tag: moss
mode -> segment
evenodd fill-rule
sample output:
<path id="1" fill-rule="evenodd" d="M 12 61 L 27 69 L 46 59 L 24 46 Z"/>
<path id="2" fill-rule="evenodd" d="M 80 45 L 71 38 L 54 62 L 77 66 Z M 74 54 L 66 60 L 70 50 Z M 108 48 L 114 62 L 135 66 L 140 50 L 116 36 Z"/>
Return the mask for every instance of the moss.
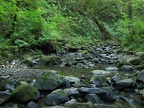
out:
<path id="1" fill-rule="evenodd" d="M 61 61 L 60 57 L 59 57 L 55 55 L 50 55 L 52 56 L 43 56 L 40 60 L 41 63 L 46 65 L 47 63 L 47 65 L 50 64 L 54 64 L 54 65 L 60 62 Z"/>
<path id="2" fill-rule="evenodd" d="M 117 64 L 118 68 L 120 68 L 124 65 L 130 65 L 130 63 L 124 60 L 122 61 L 121 61 Z"/>
<path id="3" fill-rule="evenodd" d="M 132 65 L 136 65 L 140 64 L 141 60 L 141 58 L 139 57 L 137 57 L 129 61 Z"/>
<path id="4" fill-rule="evenodd" d="M 143 70 L 144 68 L 144 64 L 140 64 L 139 66 L 138 64 L 135 68 L 139 70 Z"/>
<path id="5" fill-rule="evenodd" d="M 20 103 L 25 103 L 38 99 L 40 95 L 39 91 L 33 86 L 29 85 L 21 84 L 23 85 L 18 86 L 10 95 L 8 98 L 9 98 L 9 100 Z"/>
<path id="6" fill-rule="evenodd" d="M 33 66 L 33 62 L 31 58 L 28 58 L 24 59 L 22 63 L 24 63 L 29 66 Z"/>
<path id="7" fill-rule="evenodd" d="M 67 94 L 64 90 L 58 89 L 54 91 L 50 94 L 52 95 L 56 93 L 57 90 L 59 92 L 57 93 L 61 96 L 67 96 Z"/>

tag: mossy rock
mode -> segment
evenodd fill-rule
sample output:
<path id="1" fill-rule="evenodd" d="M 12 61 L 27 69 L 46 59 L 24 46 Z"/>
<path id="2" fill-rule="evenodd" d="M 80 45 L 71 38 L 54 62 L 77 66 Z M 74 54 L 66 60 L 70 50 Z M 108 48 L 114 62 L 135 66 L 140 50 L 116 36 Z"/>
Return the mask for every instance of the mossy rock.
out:
<path id="1" fill-rule="evenodd" d="M 63 103 L 67 101 L 68 101 L 68 95 L 65 91 L 61 89 L 58 89 L 54 91 L 47 95 L 47 97 L 45 99 L 45 105 L 52 106 L 54 102 L 57 106 L 58 105 L 61 103 Z"/>
<path id="2" fill-rule="evenodd" d="M 40 94 L 38 90 L 33 86 L 31 85 L 23 84 L 18 86 L 17 86 L 15 90 L 3 101 L 0 103 L 0 107 L 1 106 L 7 103 L 13 101 L 11 102 L 22 103 L 27 103 L 31 101 L 37 100 L 40 96 Z"/>
<path id="3" fill-rule="evenodd" d="M 141 58 L 140 57 L 136 57 L 129 61 L 129 63 L 131 63 L 133 65 L 137 65 L 141 63 Z"/>
<path id="4" fill-rule="evenodd" d="M 140 64 L 139 66 L 138 64 L 135 68 L 139 70 L 143 70 L 144 68 L 144 64 Z"/>
<path id="5" fill-rule="evenodd" d="M 49 70 L 47 71 L 46 71 L 39 75 L 37 79 L 36 80 L 35 87 L 39 90 L 53 90 L 60 86 L 64 81 L 63 77 L 59 74 L 57 74 L 57 72 L 53 70 Z"/>
<path id="6" fill-rule="evenodd" d="M 118 68 L 120 68 L 124 65 L 132 65 L 130 63 L 124 60 L 122 61 L 120 61 L 117 65 Z"/>
<path id="7" fill-rule="evenodd" d="M 40 60 L 41 63 L 45 65 L 56 65 L 60 63 L 61 61 L 60 57 L 59 57 L 55 55 L 51 55 L 49 56 L 43 56 Z"/>
<path id="8" fill-rule="evenodd" d="M 33 66 L 34 65 L 33 62 L 32 58 L 27 58 L 25 59 L 21 62 L 29 66 Z"/>
<path id="9" fill-rule="evenodd" d="M 73 103 L 75 104 L 71 104 L 66 107 L 69 108 L 116 108 L 118 107 L 111 105 L 99 104 L 95 104 L 81 103 Z"/>

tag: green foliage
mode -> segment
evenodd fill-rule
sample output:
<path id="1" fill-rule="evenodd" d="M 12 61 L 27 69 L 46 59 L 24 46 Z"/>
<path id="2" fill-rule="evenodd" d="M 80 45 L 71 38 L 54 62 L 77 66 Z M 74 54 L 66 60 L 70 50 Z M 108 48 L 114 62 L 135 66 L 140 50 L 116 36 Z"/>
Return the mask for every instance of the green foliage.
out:
<path id="1" fill-rule="evenodd" d="M 143 49 L 143 39 L 144 29 L 143 22 L 144 16 L 143 12 L 144 6 L 144 1 L 140 0 L 131 0 L 133 5 L 131 5 L 129 1 L 119 0 L 27 0 L 23 1 L 15 0 L 0 0 L 0 25 L 1 23 L 0 29 L 1 33 L 0 34 L 0 41 L 1 39 L 0 47 L 11 46 L 17 46 L 21 48 L 34 48 L 41 47 L 45 46 L 49 44 L 58 51 L 63 45 L 70 46 L 77 46 L 82 45 L 86 46 L 91 44 L 95 44 L 105 36 L 101 36 L 108 33 L 101 33 L 103 32 L 108 32 L 112 36 L 121 42 L 123 46 L 127 46 L 130 48 L 136 49 L 140 45 L 139 50 Z M 132 19 L 128 19 L 129 13 L 129 7 L 132 6 L 132 16 L 133 15 Z M 101 24 L 104 27 L 100 27 Z M 133 42 L 133 44 L 129 43 Z"/>

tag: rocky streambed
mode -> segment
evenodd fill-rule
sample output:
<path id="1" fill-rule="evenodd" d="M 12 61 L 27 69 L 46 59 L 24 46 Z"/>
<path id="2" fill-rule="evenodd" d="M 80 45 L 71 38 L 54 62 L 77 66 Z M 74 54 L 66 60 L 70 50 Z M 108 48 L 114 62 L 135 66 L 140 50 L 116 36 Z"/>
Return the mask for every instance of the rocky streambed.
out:
<path id="1" fill-rule="evenodd" d="M 116 51 L 118 46 L 114 45 L 109 45 L 107 46 L 102 46 L 98 47 L 92 46 L 85 49 L 74 48 L 70 50 L 66 51 L 61 51 L 56 54 L 45 56 L 37 57 L 29 57 L 22 61 L 18 60 L 13 60 L 12 62 L 5 65 L 1 65 L 0 72 L 0 101 L 1 99 L 0 107 L 3 108 L 66 108 L 87 108 L 125 108 L 143 108 L 144 106 L 143 97 L 144 99 L 144 73 L 143 68 L 144 54 L 143 52 L 139 52 L 130 56 L 126 56 Z"/>

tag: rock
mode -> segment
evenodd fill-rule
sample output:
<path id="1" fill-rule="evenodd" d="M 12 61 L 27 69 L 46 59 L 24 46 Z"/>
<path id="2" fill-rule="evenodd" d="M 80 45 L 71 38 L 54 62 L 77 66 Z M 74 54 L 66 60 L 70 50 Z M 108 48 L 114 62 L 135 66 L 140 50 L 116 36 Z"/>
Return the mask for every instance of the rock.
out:
<path id="1" fill-rule="evenodd" d="M 144 52 L 137 52 L 136 55 L 139 56 L 143 55 L 144 53 Z"/>
<path id="2" fill-rule="evenodd" d="M 31 101 L 37 100 L 40 96 L 40 95 L 39 91 L 33 86 L 29 85 L 22 84 L 24 85 L 20 85 L 17 87 L 16 88 L 5 100 L 0 103 L 0 106 L 12 101 L 18 103 L 27 103 Z"/>
<path id="3" fill-rule="evenodd" d="M 94 104 L 104 104 L 104 103 L 100 98 L 100 97 L 95 94 L 86 94 L 86 97 L 85 95 L 86 100 Z"/>
<path id="4" fill-rule="evenodd" d="M 10 93 L 10 90 L 6 90 L 4 91 L 0 91 L 0 98 L 4 97 L 8 97 L 6 96 L 10 95 L 11 91 Z"/>
<path id="5" fill-rule="evenodd" d="M 142 73 L 139 73 L 136 79 L 137 83 L 138 82 L 144 83 L 144 71 L 140 72 Z"/>
<path id="6" fill-rule="evenodd" d="M 107 95 L 103 98 L 103 101 L 107 103 L 112 103 L 116 101 L 117 100 L 117 96 L 113 91 L 109 89 L 110 90 L 105 90 L 107 91 Z"/>
<path id="7" fill-rule="evenodd" d="M 95 104 L 83 103 L 73 103 L 75 104 L 71 104 L 66 107 L 69 108 L 118 108 L 116 106 L 112 105 L 99 104 Z"/>
<path id="8" fill-rule="evenodd" d="M 116 88 L 120 90 L 128 90 L 126 89 L 130 90 L 128 89 L 133 90 L 134 90 L 136 85 L 135 84 L 135 83 L 132 79 L 128 78 L 130 79 L 126 79 L 118 81 L 113 84 L 114 88 Z"/>
<path id="9" fill-rule="evenodd" d="M 102 87 L 103 85 L 104 80 L 105 82 L 104 76 L 103 78 L 98 76 L 94 76 L 90 79 L 90 83 L 94 84 L 96 87 Z"/>
<path id="10" fill-rule="evenodd" d="M 0 76 L 0 90 L 6 90 L 6 88 L 5 88 L 7 84 L 12 84 L 12 82 L 9 78 L 9 76 Z"/>
<path id="11" fill-rule="evenodd" d="M 67 94 L 68 96 L 77 97 L 79 95 L 78 88 L 77 88 L 71 87 L 73 88 L 65 89 L 64 90 Z"/>
<path id="12" fill-rule="evenodd" d="M 106 68 L 106 71 L 110 71 L 114 72 L 118 71 L 118 68 L 117 67 L 113 67 L 109 66 L 110 67 Z"/>
<path id="13" fill-rule="evenodd" d="M 63 84 L 64 81 L 62 77 L 54 71 L 52 70 L 48 70 L 50 71 L 46 71 L 40 74 L 36 80 L 35 85 L 35 87 L 39 90 L 53 90 L 57 88 L 58 87 Z"/>
<path id="14" fill-rule="evenodd" d="M 128 62 L 123 60 L 123 61 L 118 62 L 117 67 L 120 68 L 124 65 L 132 65 Z"/>
<path id="15" fill-rule="evenodd" d="M 83 96 L 85 96 L 87 94 L 96 94 L 100 97 L 102 97 L 106 95 L 108 93 L 106 91 L 100 88 L 86 88 L 82 87 L 84 88 L 78 88 L 79 93 Z"/>
<path id="16" fill-rule="evenodd" d="M 64 76 L 64 79 L 67 80 L 72 84 L 76 83 L 80 83 L 80 79 L 76 77 L 70 76 Z"/>
<path id="17" fill-rule="evenodd" d="M 38 108 L 38 105 L 32 101 L 29 103 L 28 104 L 28 108 Z"/>
<path id="18" fill-rule="evenodd" d="M 70 88 L 71 86 L 71 85 L 70 81 L 66 80 L 65 79 L 62 85 L 65 87 L 63 88 Z"/>
<path id="19" fill-rule="evenodd" d="M 76 103 L 76 99 L 71 99 L 70 101 L 66 102 L 65 102 L 64 106 L 66 106 Z"/>
<path id="20" fill-rule="evenodd" d="M 51 106 L 57 105 L 64 102 L 68 101 L 68 97 L 67 93 L 63 90 L 62 89 L 58 89 L 54 91 L 47 95 L 46 99 L 45 100 L 45 104 Z"/>
<path id="21" fill-rule="evenodd" d="M 135 68 L 139 70 L 143 70 L 144 68 L 144 64 L 140 64 L 139 66 L 138 64 Z"/>
<path id="22" fill-rule="evenodd" d="M 39 60 L 41 64 L 49 66 L 50 65 L 56 65 L 61 63 L 61 61 L 60 57 L 59 57 L 55 55 L 51 55 L 49 56 L 44 56 L 41 58 L 39 59 L 41 60 Z"/>
<path id="23" fill-rule="evenodd" d="M 111 74 L 112 72 L 101 70 L 94 70 L 91 72 L 95 75 L 93 76 L 103 76 Z"/>
<path id="24" fill-rule="evenodd" d="M 120 76 L 116 74 L 111 78 L 112 83 L 113 82 L 116 82 L 120 80 Z"/>
<path id="25" fill-rule="evenodd" d="M 27 58 L 23 60 L 22 63 L 23 63 L 29 66 L 34 66 L 32 58 Z"/>
<path id="26" fill-rule="evenodd" d="M 135 69 L 131 66 L 129 65 L 125 65 L 120 68 L 124 71 L 133 71 Z"/>
<path id="27" fill-rule="evenodd" d="M 14 91 L 15 87 L 15 85 L 13 84 L 7 84 L 6 83 L 5 88 L 9 90 Z"/>
<path id="28" fill-rule="evenodd" d="M 141 63 L 141 61 L 140 57 L 135 57 L 136 58 L 132 58 L 130 61 L 129 59 L 129 63 L 131 63 L 133 65 L 137 65 Z"/>
<path id="29" fill-rule="evenodd" d="M 133 101 L 132 99 L 129 99 L 125 97 L 120 96 L 120 100 L 121 99 L 126 103 L 127 103 L 130 108 L 137 108 L 137 107 Z"/>

